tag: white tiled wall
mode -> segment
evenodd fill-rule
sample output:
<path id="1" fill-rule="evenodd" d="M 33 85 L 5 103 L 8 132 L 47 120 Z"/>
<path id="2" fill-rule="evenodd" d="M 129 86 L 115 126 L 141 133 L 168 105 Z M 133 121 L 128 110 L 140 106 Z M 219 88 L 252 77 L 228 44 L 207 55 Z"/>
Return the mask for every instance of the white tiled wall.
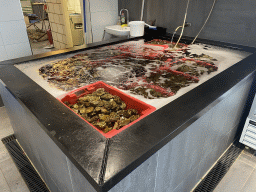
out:
<path id="1" fill-rule="evenodd" d="M 32 54 L 27 34 L 26 29 L 26 27 L 23 15 L 21 6 L 20 1 L 16 0 L 7 0 L 9 1 L 0 0 L 0 61 L 17 58 L 20 57 L 28 56 Z"/>
<path id="2" fill-rule="evenodd" d="M 93 42 L 97 42 L 102 40 L 104 29 L 105 26 L 115 25 L 117 23 L 118 15 L 118 0 L 90 0 L 90 1 L 91 21 L 93 34 Z M 106 39 L 110 38 L 107 34 L 105 38 Z"/>
<path id="3" fill-rule="evenodd" d="M 64 16 L 61 3 L 63 3 L 59 0 L 47 0 L 48 14 L 51 27 L 51 30 L 54 44 L 55 48 L 60 49 L 64 49 L 69 47 L 67 44 L 66 37 L 67 39 L 67 34 L 65 33 L 65 29 Z"/>

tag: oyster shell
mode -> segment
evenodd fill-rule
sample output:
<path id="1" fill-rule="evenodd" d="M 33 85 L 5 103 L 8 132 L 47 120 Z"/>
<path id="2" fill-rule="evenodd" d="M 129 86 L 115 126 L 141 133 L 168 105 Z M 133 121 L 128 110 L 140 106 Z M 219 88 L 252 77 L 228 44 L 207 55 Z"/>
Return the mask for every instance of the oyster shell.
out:
<path id="1" fill-rule="evenodd" d="M 102 121 L 98 122 L 97 122 L 93 124 L 95 126 L 100 129 L 104 129 L 106 126 L 107 125 L 106 122 Z"/>
<path id="2" fill-rule="evenodd" d="M 134 115 L 130 117 L 130 120 L 131 122 L 134 121 L 140 117 L 139 115 Z"/>
<path id="3" fill-rule="evenodd" d="M 121 109 L 125 109 L 126 108 L 126 104 L 123 102 L 122 102 L 120 107 Z"/>
<path id="4" fill-rule="evenodd" d="M 118 96 L 114 95 L 113 99 L 117 104 L 121 104 L 122 102 L 121 98 Z"/>
<path id="5" fill-rule="evenodd" d="M 100 88 L 91 94 L 86 95 L 79 98 L 76 103 L 72 105 L 68 102 L 64 103 L 69 106 L 72 110 L 90 123 L 91 123 L 96 127 L 106 133 L 114 129 L 119 129 L 122 127 L 139 118 L 140 116 L 136 109 L 129 109 L 125 110 L 126 106 L 125 102 L 122 101 L 120 97 L 107 93 L 104 88 Z"/>
<path id="6" fill-rule="evenodd" d="M 86 107 L 82 108 L 78 111 L 80 111 L 80 113 L 84 114 L 82 113 L 86 113 L 86 108 L 84 108 Z"/>
<path id="7" fill-rule="evenodd" d="M 109 122 L 110 116 L 108 115 L 103 114 L 99 114 L 99 118 L 100 120 L 105 122 Z"/>
<path id="8" fill-rule="evenodd" d="M 122 127 L 129 124 L 131 121 L 130 119 L 125 118 L 121 118 L 120 122 L 119 120 L 119 125 Z"/>
<path id="9" fill-rule="evenodd" d="M 106 94 L 105 89 L 104 88 L 100 88 L 98 89 L 92 94 L 97 96 L 101 96 L 105 94 Z"/>
<path id="10" fill-rule="evenodd" d="M 119 125 L 118 122 L 115 122 L 114 127 L 113 125 L 113 129 L 119 129 Z"/>
<path id="11" fill-rule="evenodd" d="M 94 107 L 89 107 L 85 109 L 85 113 L 92 113 L 94 111 Z"/>
<path id="12" fill-rule="evenodd" d="M 105 94 L 100 97 L 100 98 L 104 100 L 109 100 L 113 98 L 114 96 L 110 94 Z"/>

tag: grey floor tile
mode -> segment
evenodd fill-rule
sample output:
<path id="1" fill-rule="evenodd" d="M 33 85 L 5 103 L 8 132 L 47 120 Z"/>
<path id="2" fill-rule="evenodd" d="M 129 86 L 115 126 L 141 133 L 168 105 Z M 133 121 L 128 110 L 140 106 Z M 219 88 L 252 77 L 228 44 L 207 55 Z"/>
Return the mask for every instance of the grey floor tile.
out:
<path id="1" fill-rule="evenodd" d="M 255 161 L 256 161 L 256 154 L 255 152 L 252 156 L 252 160 Z"/>
<path id="2" fill-rule="evenodd" d="M 6 118 L 8 118 L 8 115 L 6 111 L 6 109 L 3 105 L 3 107 L 0 107 L 0 121 Z"/>
<path id="3" fill-rule="evenodd" d="M 9 127 L 9 126 L 0 130 L 0 137 L 1 139 L 10 135 L 14 134 L 14 133 L 11 126 Z"/>
<path id="4" fill-rule="evenodd" d="M 12 192 L 29 192 L 29 190 L 26 185 L 17 168 L 12 160 L 13 159 L 8 159 L 0 163 L 0 169 L 2 172 L 7 182 L 9 187 Z"/>
<path id="5" fill-rule="evenodd" d="M 224 177 L 215 189 L 214 192 L 237 192 L 241 191 L 242 188 L 249 178 L 254 169 L 249 165 L 241 161 L 236 160 Z"/>
<path id="6" fill-rule="evenodd" d="M 1 140 L 0 141 L 0 152 L 7 151 L 7 149 L 4 144 L 3 144 Z M 0 139 L 1 139 L 1 138 L 0 137 Z"/>
<path id="7" fill-rule="evenodd" d="M 0 172 L 0 191 L 3 192 L 11 192 L 9 187 L 6 181 L 6 179 L 5 179 L 3 174 L 1 170 Z"/>
<path id="8" fill-rule="evenodd" d="M 252 156 L 253 154 L 253 150 L 251 148 L 247 149 L 245 148 L 242 152 L 242 154 L 244 154 L 248 156 Z"/>
<path id="9" fill-rule="evenodd" d="M 256 190 L 256 171 L 254 168 L 254 170 L 250 176 L 248 180 L 243 187 L 241 191 L 244 192 L 255 192 Z"/>
<path id="10" fill-rule="evenodd" d="M 6 160 L 11 158 L 11 157 L 8 152 L 7 150 L 0 150 L 0 163 Z"/>
<path id="11" fill-rule="evenodd" d="M 239 156 L 237 160 L 241 161 L 245 163 L 246 163 L 254 168 L 256 167 L 256 157 L 255 157 L 251 154 L 243 153 L 242 152 L 240 156 Z"/>

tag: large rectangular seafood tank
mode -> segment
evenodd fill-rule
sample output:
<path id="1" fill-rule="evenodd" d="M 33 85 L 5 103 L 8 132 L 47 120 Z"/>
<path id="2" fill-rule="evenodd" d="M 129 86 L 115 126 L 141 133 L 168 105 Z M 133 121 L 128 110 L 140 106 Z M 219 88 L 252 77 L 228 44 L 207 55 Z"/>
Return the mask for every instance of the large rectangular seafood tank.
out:
<path id="1" fill-rule="evenodd" d="M 249 55 L 251 54 L 246 52 L 202 44 L 189 45 L 180 43 L 174 48 L 175 43 L 165 40 L 156 39 L 149 41 L 139 40 L 113 45 L 103 47 L 78 53 L 59 56 L 53 59 L 45 59 L 41 61 L 30 62 L 17 65 L 15 66 L 18 68 L 41 86 L 52 95 L 56 97 L 76 88 L 93 83 L 98 81 L 102 81 L 122 91 L 159 109 L 165 105 L 196 87 L 225 70 Z"/>
<path id="2" fill-rule="evenodd" d="M 185 191 L 190 191 L 234 140 L 239 129 L 239 124 L 245 104 L 248 108 L 247 96 L 256 90 L 250 88 L 254 81 L 255 49 L 241 46 L 208 41 L 211 44 L 204 44 L 204 39 L 199 43 L 192 45 L 185 42 L 176 45 L 167 38 L 150 40 L 138 39 L 101 46 L 84 50 L 31 60 L 2 68 L 0 72 L 0 92 L 12 122 L 16 137 L 46 183 L 52 191 L 172 191 L 176 192 Z M 73 96 L 68 92 L 75 93 L 85 86 L 89 87 L 103 81 L 121 94 L 127 94 L 129 98 L 136 100 L 157 109 L 124 129 L 120 128 L 118 134 L 107 136 L 101 133 L 88 123 L 75 114 L 66 106 L 58 100 L 68 95 Z M 98 114 L 91 107 L 90 118 Z M 83 110 L 87 110 L 86 106 L 82 106 Z"/>

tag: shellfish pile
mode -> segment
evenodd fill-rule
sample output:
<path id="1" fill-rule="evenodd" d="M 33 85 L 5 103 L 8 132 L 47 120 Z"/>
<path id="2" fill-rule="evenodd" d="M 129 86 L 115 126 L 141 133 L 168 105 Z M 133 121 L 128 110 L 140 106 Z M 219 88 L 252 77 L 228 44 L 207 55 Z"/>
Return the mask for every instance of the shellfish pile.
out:
<path id="1" fill-rule="evenodd" d="M 101 130 L 106 133 L 114 129 L 119 129 L 128 124 L 134 121 L 140 117 L 139 112 L 135 109 L 127 109 L 125 102 L 121 100 L 120 96 L 113 95 L 107 92 L 106 92 L 104 88 L 100 88 L 90 94 L 88 94 L 79 98 L 75 104 L 71 104 L 67 101 L 63 102 L 68 106 L 76 113 L 93 125 L 97 128 Z"/>
<path id="2" fill-rule="evenodd" d="M 175 49 L 175 44 L 165 40 L 155 39 L 147 42 L 142 45 L 135 44 L 137 41 L 104 47 L 88 51 L 85 53 L 76 55 L 72 57 L 50 64 L 44 66 L 39 69 L 39 74 L 56 87 L 66 91 L 81 87 L 98 81 L 102 81 L 108 84 L 124 90 L 129 90 L 132 94 L 141 95 L 148 99 L 154 99 L 173 96 L 183 87 L 187 87 L 193 83 L 197 83 L 202 77 L 218 70 L 218 68 L 215 64 L 217 60 L 208 55 L 203 54 L 192 54 L 188 45 L 180 43 Z M 206 45 L 204 49 L 209 49 Z"/>

